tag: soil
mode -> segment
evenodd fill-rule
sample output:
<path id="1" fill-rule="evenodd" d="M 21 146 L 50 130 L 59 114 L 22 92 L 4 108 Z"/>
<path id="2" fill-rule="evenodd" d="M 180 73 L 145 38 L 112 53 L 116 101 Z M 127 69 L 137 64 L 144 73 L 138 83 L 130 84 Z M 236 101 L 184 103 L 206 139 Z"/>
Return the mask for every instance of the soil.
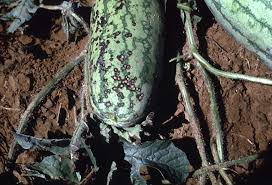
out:
<path id="1" fill-rule="evenodd" d="M 88 38 L 84 37 L 68 42 L 61 27 L 59 14 L 48 11 L 39 11 L 29 23 L 24 32 L 19 30 L 12 34 L 5 33 L 8 23 L 0 22 L 0 118 L 0 173 L 5 175 L 5 168 L 7 164 L 7 155 L 9 147 L 13 139 L 13 131 L 17 128 L 20 117 L 33 98 L 57 72 L 69 61 L 78 55 L 87 42 Z M 225 144 L 226 159 L 230 160 L 256 153 L 265 153 L 263 158 L 249 164 L 241 165 L 231 168 L 228 172 L 237 184 L 269 184 L 272 176 L 272 165 L 271 156 L 271 147 L 270 142 L 272 138 L 272 88 L 269 86 L 246 82 L 213 77 L 216 86 Z M 62 138 L 70 137 L 74 130 L 74 121 L 80 110 L 80 104 L 79 100 L 83 77 L 81 64 L 72 71 L 46 98 L 33 115 L 27 134 L 42 138 Z M 196 31 L 199 41 L 200 52 L 216 66 L 224 70 L 272 79 L 272 71 L 267 67 L 252 53 L 247 50 L 233 39 L 213 18 L 206 7 L 202 3 L 199 12 L 203 17 Z M 177 146 L 186 152 L 193 168 L 197 168 L 200 164 L 194 142 L 192 138 L 190 129 L 182 103 L 165 104 L 161 110 L 169 110 L 163 113 L 159 120 L 169 126 L 179 121 L 178 126 L 172 126 L 161 135 L 172 135 Z M 191 65 L 191 70 L 187 73 L 191 78 L 191 89 L 197 112 L 200 118 L 206 140 L 209 141 L 208 132 L 209 124 L 211 119 L 209 111 L 209 100 L 202 76 L 198 69 Z M 33 162 L 37 153 L 28 151 L 24 151 L 19 154 L 16 162 L 23 164 Z M 13 175 L 20 178 L 21 183 L 27 183 L 26 179 L 20 176 L 15 170 Z M 195 184 L 194 179 L 190 178 L 186 184 Z M 172 77 L 171 88 L 177 89 Z M 179 116 L 178 121 L 173 121 L 172 116 Z M 45 25 L 39 26 L 41 21 L 45 21 Z M 176 97 L 169 97 L 169 99 L 178 99 Z M 171 93 L 165 95 L 172 96 Z"/>

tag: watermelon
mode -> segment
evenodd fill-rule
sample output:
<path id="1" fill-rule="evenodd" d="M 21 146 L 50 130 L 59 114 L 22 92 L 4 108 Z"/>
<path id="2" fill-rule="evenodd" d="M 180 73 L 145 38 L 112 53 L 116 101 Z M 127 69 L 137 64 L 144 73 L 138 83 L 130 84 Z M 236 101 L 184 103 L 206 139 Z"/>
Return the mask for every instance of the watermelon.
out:
<path id="1" fill-rule="evenodd" d="M 85 64 L 85 83 L 88 89 L 90 106 L 94 114 L 103 122 L 109 125 L 122 128 L 134 125 L 146 116 L 149 111 L 154 88 L 158 83 L 159 69 L 161 65 L 163 48 L 164 6 L 162 0 L 124 0 L 120 1 L 114 0 L 97 0 L 92 12 L 91 19 L 91 35 L 89 51 L 89 57 Z"/>
<path id="2" fill-rule="evenodd" d="M 255 53 L 260 57 L 262 61 L 272 69 L 272 0 L 204 0 L 218 22 L 222 25 L 224 29 L 232 35 L 235 39 L 246 47 L 246 48 Z"/>

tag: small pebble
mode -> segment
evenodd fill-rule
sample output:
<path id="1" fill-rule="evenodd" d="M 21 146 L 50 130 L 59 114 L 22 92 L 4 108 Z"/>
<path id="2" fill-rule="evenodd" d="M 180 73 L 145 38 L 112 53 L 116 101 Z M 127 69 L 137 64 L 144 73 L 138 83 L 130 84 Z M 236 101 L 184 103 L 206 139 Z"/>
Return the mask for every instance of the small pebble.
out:
<path id="1" fill-rule="evenodd" d="M 30 88 L 30 78 L 23 74 L 24 73 L 19 73 L 17 76 L 18 81 L 20 89 L 23 91 L 28 91 Z"/>
<path id="2" fill-rule="evenodd" d="M 31 43 L 32 43 L 33 40 L 34 39 L 26 35 L 21 35 L 18 39 L 23 45 L 27 45 Z"/>
<path id="3" fill-rule="evenodd" d="M 50 120 L 54 120 L 56 118 L 56 114 L 54 112 L 50 111 L 49 110 L 49 114 L 48 119 Z"/>
<path id="4" fill-rule="evenodd" d="M 11 59 L 7 59 L 5 60 L 4 61 L 4 67 L 2 68 L 7 69 L 8 69 L 12 67 L 13 65 L 14 67 L 15 61 Z"/>
<path id="5" fill-rule="evenodd" d="M 4 73 L 0 73 L 0 87 L 3 87 L 5 82 L 5 77 Z"/>
<path id="6" fill-rule="evenodd" d="M 17 83 L 15 79 L 12 75 L 9 75 L 8 81 L 9 87 L 13 92 L 16 92 L 17 90 Z"/>
<path id="7" fill-rule="evenodd" d="M 55 113 L 49 110 L 43 115 L 48 119 L 46 120 L 54 120 L 56 117 Z"/>
<path id="8" fill-rule="evenodd" d="M 47 110 L 48 109 L 43 106 L 42 105 L 40 109 L 43 115 L 44 114 L 45 114 Z"/>
<path id="9" fill-rule="evenodd" d="M 36 123 L 37 124 L 43 124 L 43 120 L 41 118 L 37 118 Z"/>
<path id="10" fill-rule="evenodd" d="M 48 109 L 52 107 L 53 105 L 52 101 L 49 99 L 45 102 L 44 107 L 46 107 Z"/>

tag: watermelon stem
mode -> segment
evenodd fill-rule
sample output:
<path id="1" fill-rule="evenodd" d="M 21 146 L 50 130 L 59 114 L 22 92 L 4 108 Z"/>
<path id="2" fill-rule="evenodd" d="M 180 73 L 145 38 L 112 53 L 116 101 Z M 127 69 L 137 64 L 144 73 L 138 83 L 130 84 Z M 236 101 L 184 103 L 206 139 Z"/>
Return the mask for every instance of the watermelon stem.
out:
<path id="1" fill-rule="evenodd" d="M 201 64 L 204 68 L 214 75 L 223 77 L 236 80 L 242 80 L 247 81 L 264 84 L 265 85 L 272 85 L 272 80 L 270 79 L 258 77 L 251 76 L 237 73 L 229 72 L 218 69 L 214 67 L 204 58 L 200 55 L 197 49 L 197 48 L 193 34 L 193 30 L 192 28 L 190 12 L 186 11 L 188 9 L 182 9 L 182 13 L 183 11 L 185 13 L 184 18 L 185 16 L 185 27 L 186 33 L 188 40 L 190 48 L 190 50 L 192 54 Z"/>
<path id="2" fill-rule="evenodd" d="M 221 120 L 219 115 L 218 106 L 216 99 L 215 90 L 211 79 L 210 78 L 208 73 L 207 73 L 205 68 L 199 63 L 198 62 L 198 66 L 200 69 L 204 78 L 205 83 L 207 87 L 210 99 L 211 105 L 210 103 L 210 107 L 212 115 L 212 123 L 211 130 L 211 139 L 210 146 L 214 160 L 217 163 L 222 162 L 224 161 L 223 146 L 223 136 L 221 126 L 220 124 Z M 190 13 L 188 11 L 181 9 L 181 18 L 184 20 L 185 24 L 186 31 L 190 49 L 192 53 L 192 51 L 197 52 L 195 41 L 194 41 L 194 36 L 188 37 L 188 30 L 191 36 L 192 35 L 193 35 L 192 26 L 190 17 Z M 218 171 L 228 185 L 232 185 L 233 184 L 223 169 L 219 169 Z M 216 179 L 215 182 L 211 177 L 210 179 L 213 185 L 214 184 L 218 184 Z M 203 151 L 199 150 L 200 153 L 203 153 Z M 190 29 L 187 28 L 192 28 Z"/>
<path id="3" fill-rule="evenodd" d="M 202 163 L 202 167 L 205 167 L 209 165 L 209 163 L 207 157 L 207 153 L 205 148 L 205 144 L 202 133 L 201 132 L 200 122 L 196 115 L 195 114 L 190 98 L 189 92 L 186 86 L 185 79 L 182 68 L 181 63 L 178 62 L 176 65 L 176 75 L 175 79 L 181 93 L 183 100 L 185 104 L 185 109 L 189 116 L 189 120 L 191 125 L 193 129 L 192 129 L 195 140 L 196 140 L 197 148 L 199 151 L 200 156 Z M 202 178 L 201 176 L 202 180 L 198 182 L 201 184 L 205 184 L 205 181 L 202 179 L 207 175 L 208 175 L 213 185 L 218 184 L 216 178 L 214 174 L 210 172 L 208 172 L 203 174 Z M 179 56 L 176 57 L 179 58 Z"/>
<path id="4" fill-rule="evenodd" d="M 201 156 L 206 155 L 206 151 L 199 147 L 199 143 L 204 141 L 197 135 L 202 135 L 199 129 L 199 125 L 195 126 L 197 122 L 193 121 L 198 119 L 194 118 L 189 118 L 191 119 L 194 135 L 197 145 L 202 161 L 202 168 L 195 172 L 194 176 L 202 176 L 209 174 L 210 179 L 213 185 L 218 183 L 215 179 L 215 182 L 210 174 L 214 175 L 211 171 L 218 171 L 219 173 L 228 185 L 232 185 L 232 182 L 224 170 L 225 166 L 230 166 L 249 162 L 257 159 L 258 155 L 248 156 L 244 158 L 232 161 L 224 162 L 223 147 L 223 137 L 220 123 L 221 121 L 219 115 L 218 106 L 216 101 L 215 90 L 211 80 L 207 72 L 208 71 L 214 75 L 237 80 L 243 80 L 268 85 L 272 85 L 272 81 L 271 79 L 256 77 L 251 76 L 237 73 L 229 72 L 218 69 L 214 67 L 204 58 L 199 54 L 195 40 L 193 32 L 193 28 L 190 14 L 192 9 L 186 7 L 188 3 L 180 3 L 180 0 L 177 6 L 180 10 L 181 17 L 184 23 L 187 39 L 188 44 L 189 42 L 189 49 L 192 55 L 197 61 L 198 66 L 202 72 L 204 79 L 205 83 L 207 87 L 211 103 L 210 107 L 212 115 L 211 139 L 210 146 L 214 161 L 217 164 L 206 167 L 205 160 L 206 159 Z M 186 106 L 186 111 L 190 112 L 187 106 L 188 102 L 185 98 L 183 98 Z M 179 69 L 181 64 L 177 64 L 177 67 Z M 181 57 L 180 57 L 175 58 L 180 61 Z M 182 95 L 184 90 L 180 88 Z M 190 117 L 194 115 L 189 112 Z M 177 69 L 177 73 L 179 72 Z M 181 88 L 185 88 L 185 86 Z"/>
<path id="5" fill-rule="evenodd" d="M 210 108 L 212 115 L 211 137 L 210 141 L 211 149 L 213 156 L 216 159 L 214 160 L 220 162 L 224 161 L 224 157 L 223 140 L 223 135 L 221 125 L 221 121 L 219 112 L 218 107 L 219 107 L 216 100 L 216 93 L 215 88 L 209 75 L 206 70 L 201 64 L 197 63 L 197 65 L 201 72 L 208 91 L 210 102 Z M 213 148 L 217 148 L 217 152 L 214 150 L 213 149 Z"/>
<path id="6" fill-rule="evenodd" d="M 195 177 L 202 175 L 204 173 L 210 172 L 212 171 L 216 171 L 220 169 L 221 168 L 227 168 L 231 166 L 239 165 L 252 162 L 253 161 L 262 157 L 261 156 L 260 154 L 252 154 L 254 155 L 245 156 L 247 157 L 242 157 L 238 159 L 224 162 L 212 165 L 205 167 L 203 167 L 195 171 L 192 176 Z"/>
<path id="7" fill-rule="evenodd" d="M 29 124 L 27 124 L 34 110 L 42 101 L 48 94 L 50 92 L 54 89 L 59 82 L 73 70 L 75 66 L 79 65 L 84 59 L 86 54 L 86 49 L 83 49 L 79 55 L 68 63 L 59 71 L 56 74 L 46 85 L 34 98 L 28 106 L 24 113 L 23 113 L 19 122 L 19 125 L 17 129 L 16 133 L 19 134 L 23 133 L 26 129 L 28 125 Z M 8 154 L 8 160 L 13 161 L 14 159 L 14 155 L 16 148 L 16 141 L 14 140 L 11 144 Z"/>
<path id="8" fill-rule="evenodd" d="M 197 52 L 194 52 L 193 50 L 192 54 L 201 64 L 206 69 L 211 73 L 217 76 L 219 76 L 231 79 L 237 80 L 241 80 L 253 82 L 262 84 L 267 85 L 272 85 L 272 80 L 265 78 L 256 77 L 242 74 L 230 72 L 225 72 L 227 71 L 220 70 L 214 67 L 210 64 Z"/>

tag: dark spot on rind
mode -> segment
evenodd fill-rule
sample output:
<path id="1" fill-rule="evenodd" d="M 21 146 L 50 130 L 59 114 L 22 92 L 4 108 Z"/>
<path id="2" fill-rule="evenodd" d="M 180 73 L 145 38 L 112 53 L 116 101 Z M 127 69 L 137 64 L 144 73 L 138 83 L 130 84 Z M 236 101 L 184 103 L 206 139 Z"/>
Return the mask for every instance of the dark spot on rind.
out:
<path id="1" fill-rule="evenodd" d="M 112 106 L 112 103 L 110 101 L 106 101 L 108 102 L 105 102 L 105 106 L 108 107 Z"/>
<path id="2" fill-rule="evenodd" d="M 117 11 L 123 8 L 125 2 L 123 1 L 125 0 L 119 0 L 119 2 L 117 3 L 119 3 L 116 8 L 116 12 Z"/>
<path id="3" fill-rule="evenodd" d="M 129 107 L 131 109 L 133 109 L 134 105 L 133 101 L 132 103 L 131 101 Z"/>
<path id="4" fill-rule="evenodd" d="M 125 104 L 122 102 L 120 103 L 118 103 L 117 106 L 120 107 L 124 107 Z"/>
<path id="5" fill-rule="evenodd" d="M 118 86 L 119 90 L 120 89 L 124 88 L 124 84 L 120 83 Z"/>
<path id="6" fill-rule="evenodd" d="M 99 31 L 99 27 L 96 27 L 96 30 L 94 31 L 98 32 Z"/>
<path id="7" fill-rule="evenodd" d="M 123 93 L 119 91 L 118 93 L 117 91 L 117 96 L 121 98 L 122 99 L 124 99 L 124 94 Z"/>
<path id="8" fill-rule="evenodd" d="M 108 89 L 104 90 L 105 95 L 106 94 L 108 94 L 112 91 L 109 89 Z"/>
<path id="9" fill-rule="evenodd" d="M 123 64 L 123 68 L 128 70 L 129 69 L 132 67 L 128 64 Z"/>
<path id="10" fill-rule="evenodd" d="M 142 93 L 138 94 L 136 96 L 139 101 L 142 101 L 144 97 L 144 94 Z"/>
<path id="11" fill-rule="evenodd" d="M 131 79 L 130 80 L 132 84 L 135 84 L 137 78 L 135 77 Z"/>
<path id="12" fill-rule="evenodd" d="M 122 33 L 119 31 L 118 31 L 113 33 L 113 37 L 115 38 Z"/>
<path id="13" fill-rule="evenodd" d="M 125 33 L 125 37 L 127 38 L 132 37 L 132 33 L 128 32 L 129 33 Z"/>
<path id="14" fill-rule="evenodd" d="M 107 22 L 104 16 L 101 16 L 100 19 L 101 23 L 101 27 L 103 27 Z"/>
<path id="15" fill-rule="evenodd" d="M 121 62 L 123 62 L 128 59 L 127 58 L 125 55 L 121 54 L 122 55 L 117 55 L 117 57 L 116 58 Z"/>
<path id="16" fill-rule="evenodd" d="M 136 86 L 133 84 L 132 84 L 128 86 L 129 90 L 134 91 L 136 91 Z"/>

